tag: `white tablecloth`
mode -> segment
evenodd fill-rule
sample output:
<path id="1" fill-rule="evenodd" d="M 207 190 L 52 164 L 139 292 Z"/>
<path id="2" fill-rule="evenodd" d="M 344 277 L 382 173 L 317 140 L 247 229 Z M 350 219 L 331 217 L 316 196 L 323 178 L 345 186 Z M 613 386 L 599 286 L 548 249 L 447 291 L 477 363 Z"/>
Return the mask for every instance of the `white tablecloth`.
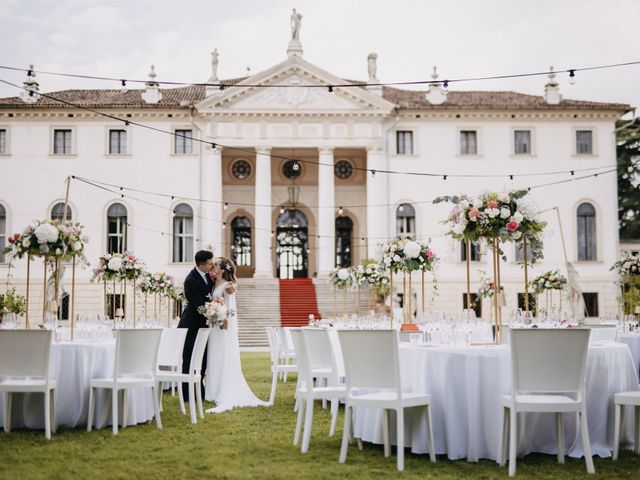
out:
<path id="1" fill-rule="evenodd" d="M 436 454 L 447 454 L 449 459 L 465 458 L 471 462 L 483 458 L 496 459 L 501 425 L 500 396 L 510 392 L 510 354 L 508 346 L 436 347 L 404 344 L 400 348 L 403 389 L 409 392 L 427 393 L 431 395 L 431 410 Z M 609 456 L 613 445 L 613 393 L 638 389 L 638 379 L 629 348 L 625 345 L 610 343 L 606 345 L 590 345 L 587 363 L 587 404 L 590 441 L 594 455 Z M 519 438 L 519 453 L 538 452 L 556 454 L 555 416 L 547 414 L 526 414 L 524 426 L 525 435 Z M 360 409 L 356 414 L 355 435 L 367 441 L 382 443 L 381 412 L 375 409 Z M 423 418 L 415 418 L 410 408 L 405 415 L 405 443 L 415 453 L 427 453 L 426 428 Z M 583 456 L 581 440 L 576 437 L 575 415 L 565 415 L 566 452 L 573 457 Z M 395 415 L 391 415 L 391 441 L 395 442 Z M 631 416 L 627 415 L 627 436 L 631 438 Z"/>
<path id="2" fill-rule="evenodd" d="M 107 377 L 113 374 L 115 355 L 115 341 L 103 343 L 74 343 L 68 342 L 54 343 L 51 350 L 52 374 L 57 381 L 55 393 L 56 426 L 69 428 L 86 426 L 87 422 L 90 380 L 94 378 Z M 12 428 L 44 429 L 44 394 L 14 394 L 12 405 Z M 129 393 L 128 425 L 150 421 L 153 417 L 153 404 L 150 389 L 132 389 Z M 97 392 L 93 424 L 97 429 L 111 424 L 111 391 L 100 389 Z M 3 397 L 0 394 L 0 426 L 4 426 Z M 118 411 L 122 416 L 122 407 Z"/>
<path id="3" fill-rule="evenodd" d="M 636 368 L 636 372 L 640 372 L 640 333 L 625 333 L 619 332 L 617 335 L 617 341 L 628 345 L 631 351 L 634 361 Z"/>

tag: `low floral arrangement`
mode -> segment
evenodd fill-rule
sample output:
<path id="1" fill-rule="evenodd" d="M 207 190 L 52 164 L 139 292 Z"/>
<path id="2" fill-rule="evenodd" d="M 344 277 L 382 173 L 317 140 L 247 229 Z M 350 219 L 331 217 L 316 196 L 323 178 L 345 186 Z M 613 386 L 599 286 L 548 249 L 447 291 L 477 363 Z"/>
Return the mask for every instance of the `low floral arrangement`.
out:
<path id="1" fill-rule="evenodd" d="M 640 275 L 640 254 L 635 254 L 628 252 L 621 252 L 621 259 L 614 263 L 610 270 L 615 270 L 620 277 L 627 278 L 638 275 Z"/>
<path id="2" fill-rule="evenodd" d="M 23 233 L 15 233 L 8 238 L 9 246 L 5 248 L 4 252 L 17 258 L 21 258 L 26 255 L 50 257 L 57 257 L 64 261 L 79 258 L 82 263 L 87 263 L 84 254 L 85 244 L 89 241 L 87 236 L 82 235 L 82 226 L 78 223 L 45 220 L 40 220 L 24 228 Z"/>
<path id="3" fill-rule="evenodd" d="M 175 283 L 173 277 L 170 276 L 163 272 L 157 272 L 152 274 L 147 271 L 142 277 L 138 287 L 143 294 L 159 294 L 165 296 L 170 296 L 172 291 L 175 287 Z"/>
<path id="4" fill-rule="evenodd" d="M 358 284 L 356 280 L 355 281 L 351 268 L 335 268 L 329 275 L 329 283 L 335 287 L 340 288 L 347 288 Z"/>
<path id="5" fill-rule="evenodd" d="M 409 272 L 418 271 L 433 271 L 439 259 L 430 247 L 428 242 L 421 242 L 408 239 L 396 239 L 382 246 L 382 260 L 381 264 L 385 270 L 388 269 L 395 273 L 399 271 Z"/>
<path id="6" fill-rule="evenodd" d="M 112 254 L 106 253 L 100 257 L 98 261 L 98 266 L 93 270 L 93 274 L 91 280 L 95 282 L 108 281 L 120 281 L 122 278 L 122 271 L 124 254 L 118 253 L 114 253 Z"/>
<path id="7" fill-rule="evenodd" d="M 21 315 L 25 313 L 26 309 L 26 300 L 24 296 L 19 295 L 15 293 L 15 288 L 11 288 L 6 292 L 4 294 L 0 293 L 0 317 L 5 314 L 11 313 Z"/>
<path id="8" fill-rule="evenodd" d="M 121 276 L 129 280 L 134 280 L 139 278 L 143 276 L 146 271 L 146 264 L 138 257 L 129 254 L 125 254 L 122 258 L 122 263 L 120 271 Z"/>
<path id="9" fill-rule="evenodd" d="M 210 327 L 219 326 L 221 329 L 226 327 L 225 323 L 227 319 L 235 314 L 234 309 L 229 309 L 221 302 L 217 300 L 212 300 L 197 308 L 197 312 L 207 318 L 207 322 Z"/>
<path id="10" fill-rule="evenodd" d="M 354 271 L 353 275 L 357 280 L 359 285 L 369 288 L 370 287 L 388 286 L 390 280 L 389 277 L 388 270 L 377 263 L 364 261 L 366 263 L 352 267 Z"/>
<path id="11" fill-rule="evenodd" d="M 552 271 L 548 271 L 534 278 L 530 283 L 536 295 L 548 290 L 563 290 L 568 280 L 557 270 Z"/>
<path id="12" fill-rule="evenodd" d="M 476 197 L 470 197 L 465 195 L 445 196 L 436 198 L 433 203 L 449 202 L 455 204 L 447 220 L 443 221 L 449 228 L 448 235 L 457 240 L 464 240 L 477 241 L 481 239 L 491 239 L 498 238 L 503 242 L 513 241 L 521 242 L 526 238 L 531 254 L 531 264 L 543 257 L 543 243 L 541 237 L 541 233 L 547 223 L 536 219 L 536 207 L 527 195 L 528 190 L 519 190 L 502 193 L 488 192 Z"/>

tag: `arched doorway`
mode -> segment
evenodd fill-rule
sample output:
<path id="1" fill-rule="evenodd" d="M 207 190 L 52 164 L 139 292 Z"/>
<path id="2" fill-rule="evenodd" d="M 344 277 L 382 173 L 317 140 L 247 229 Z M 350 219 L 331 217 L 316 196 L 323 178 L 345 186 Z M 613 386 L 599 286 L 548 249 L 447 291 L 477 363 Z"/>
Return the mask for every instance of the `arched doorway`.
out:
<path id="1" fill-rule="evenodd" d="M 352 266 L 352 241 L 353 221 L 347 216 L 338 216 L 335 221 L 335 238 L 336 242 L 335 249 L 335 254 L 336 258 L 335 262 L 335 266 L 340 268 Z"/>
<path id="2" fill-rule="evenodd" d="M 308 223 L 307 218 L 300 210 L 294 209 L 288 209 L 278 216 L 276 224 L 277 256 L 277 276 L 282 279 L 303 278 L 308 277 Z"/>

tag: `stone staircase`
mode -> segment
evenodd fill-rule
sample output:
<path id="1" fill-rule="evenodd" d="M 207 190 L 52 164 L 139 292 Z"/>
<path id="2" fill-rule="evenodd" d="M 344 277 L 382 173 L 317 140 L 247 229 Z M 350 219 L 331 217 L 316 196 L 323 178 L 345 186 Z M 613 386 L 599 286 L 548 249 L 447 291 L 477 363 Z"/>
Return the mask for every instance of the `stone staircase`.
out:
<path id="1" fill-rule="evenodd" d="M 245 348 L 268 347 L 268 342 L 265 327 L 269 326 L 280 327 L 279 283 L 278 279 L 263 279 L 241 278 L 238 282 L 238 290 L 236 296 L 237 312 L 239 320 L 239 340 L 240 346 Z"/>
<path id="2" fill-rule="evenodd" d="M 334 288 L 324 279 L 313 279 L 316 291 L 317 305 L 322 318 L 334 317 L 334 309 L 339 317 L 345 313 L 350 316 L 355 313 L 362 315 L 366 315 L 369 309 L 372 308 L 368 303 L 368 296 L 366 290 L 361 290 L 359 296 L 359 303 L 357 290 L 347 289 L 345 302 L 345 292 L 341 289 L 337 289 L 335 293 L 335 304 L 334 301 Z"/>

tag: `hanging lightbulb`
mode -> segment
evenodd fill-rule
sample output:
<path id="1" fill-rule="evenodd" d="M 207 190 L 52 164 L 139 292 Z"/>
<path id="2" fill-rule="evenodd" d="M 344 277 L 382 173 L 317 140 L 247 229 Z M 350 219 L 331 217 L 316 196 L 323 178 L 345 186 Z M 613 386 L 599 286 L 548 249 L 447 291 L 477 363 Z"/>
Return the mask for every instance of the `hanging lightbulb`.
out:
<path id="1" fill-rule="evenodd" d="M 122 79 L 124 80 L 121 80 L 121 93 L 125 94 L 129 91 L 128 90 L 126 83 L 126 80 Z"/>
<path id="2" fill-rule="evenodd" d="M 576 83 L 576 81 L 575 70 L 571 69 L 570 71 L 569 69 L 569 84 L 571 85 L 575 85 Z"/>
<path id="3" fill-rule="evenodd" d="M 298 161 L 297 160 L 293 163 L 292 168 L 294 171 L 298 171 L 300 170 L 300 166 Z"/>
<path id="4" fill-rule="evenodd" d="M 223 208 L 225 210 L 227 210 L 229 205 L 227 202 L 225 202 Z"/>
<path id="5" fill-rule="evenodd" d="M 338 215 L 342 216 L 344 213 L 344 211 L 342 207 L 340 206 L 338 210 Z"/>
<path id="6" fill-rule="evenodd" d="M 222 225 L 222 229 L 226 229 L 226 222 L 223 222 Z"/>
<path id="7" fill-rule="evenodd" d="M 280 214 L 284 214 L 285 210 L 284 206 L 283 208 L 282 206 L 280 209 Z"/>

